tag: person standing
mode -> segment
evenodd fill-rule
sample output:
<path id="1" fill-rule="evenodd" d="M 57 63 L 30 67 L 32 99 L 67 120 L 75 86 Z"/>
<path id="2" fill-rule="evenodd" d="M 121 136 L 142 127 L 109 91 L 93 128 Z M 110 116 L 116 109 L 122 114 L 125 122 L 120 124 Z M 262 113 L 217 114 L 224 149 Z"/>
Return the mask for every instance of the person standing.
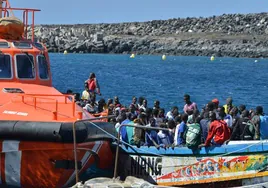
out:
<path id="1" fill-rule="evenodd" d="M 186 94 L 184 96 L 185 105 L 184 106 L 184 113 L 188 114 L 189 115 L 193 113 L 193 111 L 198 109 L 196 104 L 195 102 L 191 102 L 190 97 L 190 95 Z"/>
<path id="2" fill-rule="evenodd" d="M 96 93 L 101 96 L 100 89 L 98 82 L 96 78 L 95 73 L 90 73 L 89 79 L 87 80 L 86 81 L 88 88 L 88 90 L 89 94 L 95 96 Z"/>

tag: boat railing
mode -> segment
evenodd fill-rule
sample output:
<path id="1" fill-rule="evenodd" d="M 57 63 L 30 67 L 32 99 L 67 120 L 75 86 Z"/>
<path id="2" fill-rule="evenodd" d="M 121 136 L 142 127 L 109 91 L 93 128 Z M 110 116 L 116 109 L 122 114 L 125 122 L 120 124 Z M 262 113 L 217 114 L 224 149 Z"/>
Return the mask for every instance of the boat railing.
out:
<path id="1" fill-rule="evenodd" d="M 68 103 L 72 105 L 71 112 L 72 116 L 75 117 L 75 110 L 76 112 L 75 104 L 75 100 L 73 95 L 69 95 L 63 94 L 65 95 L 59 94 L 55 95 L 43 94 L 18 94 L 18 95 L 23 103 L 27 104 L 27 102 L 26 98 L 31 98 L 33 103 L 33 106 L 35 109 L 38 108 L 47 110 L 53 113 L 53 119 L 56 121 L 59 113 L 59 107 L 58 109 L 59 104 L 68 104 Z M 46 100 L 53 101 L 54 104 L 55 102 L 55 108 L 53 111 L 51 108 L 47 109 L 38 105 L 38 104 L 42 104 L 42 102 L 38 102 L 38 100 Z M 63 98 L 63 102 L 59 102 L 59 100 L 51 97 Z M 82 117 L 78 118 L 81 119 L 81 118 Z M 28 105 L 30 105 L 29 103 Z"/>
<path id="2" fill-rule="evenodd" d="M 14 11 L 22 11 L 23 23 L 25 29 L 24 32 L 24 38 L 27 39 L 28 30 L 28 26 L 31 26 L 32 38 L 32 42 L 34 42 L 34 29 L 35 21 L 34 23 L 35 17 L 35 12 L 41 11 L 39 9 L 21 8 L 12 8 L 8 0 L 0 0 L 0 3 L 1 17 L 8 17 L 9 15 L 9 11 L 10 11 L 12 16 L 14 16 L 13 10 Z M 30 17 L 31 14 L 31 24 L 29 23 Z M 2 4 L 3 2 L 4 6 Z"/>
<path id="3" fill-rule="evenodd" d="M 96 120 L 107 119 L 115 117 L 115 115 L 109 115 L 107 116 L 97 117 L 86 119 L 84 119 L 78 120 L 74 122 L 72 127 L 73 131 L 73 138 L 74 152 L 75 168 L 75 172 L 76 182 L 77 184 L 79 180 L 78 173 L 78 167 L 77 154 L 77 150 L 76 133 L 76 127 L 77 123 L 84 122 L 90 122 Z M 108 133 L 106 131 L 99 127 L 100 126 L 95 125 L 96 128 L 104 132 L 104 133 Z"/>

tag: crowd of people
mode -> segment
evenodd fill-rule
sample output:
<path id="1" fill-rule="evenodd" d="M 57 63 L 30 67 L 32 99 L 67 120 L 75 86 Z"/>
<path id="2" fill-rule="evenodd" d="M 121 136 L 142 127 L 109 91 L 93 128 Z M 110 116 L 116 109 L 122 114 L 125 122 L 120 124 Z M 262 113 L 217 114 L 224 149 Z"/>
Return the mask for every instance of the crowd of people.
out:
<path id="1" fill-rule="evenodd" d="M 83 91 L 81 99 L 77 99 L 79 104 L 90 113 L 101 113 L 107 110 L 109 115 L 115 115 L 108 120 L 113 123 L 117 131 L 120 131 L 121 136 L 121 140 L 129 144 L 139 146 L 171 147 L 178 146 L 186 146 L 193 149 L 214 145 L 219 146 L 232 140 L 253 140 L 268 139 L 268 116 L 265 116 L 262 107 L 258 106 L 254 109 L 247 110 L 246 105 L 234 106 L 232 98 L 227 98 L 226 103 L 221 106 L 218 99 L 214 99 L 207 103 L 206 106 L 199 110 L 197 104 L 191 101 L 190 95 L 186 94 L 184 96 L 185 104 L 181 113 L 176 105 L 167 112 L 160 106 L 160 101 L 156 100 L 152 108 L 147 106 L 147 99 L 143 97 L 132 97 L 132 101 L 128 107 L 121 104 L 117 96 L 112 99 L 108 99 L 107 102 L 103 98 L 96 102 L 96 94 L 101 95 L 98 83 L 95 75 L 93 72 L 85 83 L 85 90 Z M 142 126 L 145 128 L 123 126 L 119 129 L 120 125 L 130 125 Z M 156 130 L 148 129 L 148 127 L 156 127 L 162 129 Z"/>

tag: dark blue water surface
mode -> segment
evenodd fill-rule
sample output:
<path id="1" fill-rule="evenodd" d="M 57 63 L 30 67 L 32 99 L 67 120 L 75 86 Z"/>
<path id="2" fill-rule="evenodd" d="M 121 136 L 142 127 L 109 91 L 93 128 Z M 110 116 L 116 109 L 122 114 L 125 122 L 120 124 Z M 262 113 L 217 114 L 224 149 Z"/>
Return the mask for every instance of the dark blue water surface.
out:
<path id="1" fill-rule="evenodd" d="M 133 59 L 129 59 L 129 55 L 113 55 L 91 54 L 70 54 L 66 55 L 60 54 L 50 54 L 53 80 L 53 85 L 62 92 L 71 89 L 75 92 L 83 92 L 83 84 L 91 72 L 95 72 L 100 84 L 102 96 L 106 99 L 118 96 L 122 104 L 129 105 L 133 96 L 145 96 L 148 100 L 148 105 L 152 107 L 154 100 L 160 100 L 161 106 L 168 110 L 174 105 L 178 106 L 181 112 L 184 104 L 183 95 L 186 93 L 190 94 L 192 101 L 196 102 L 199 108 L 214 98 L 218 98 L 223 106 L 227 97 L 232 96 L 234 105 L 246 104 L 247 108 L 254 108 L 258 105 L 264 106 L 264 111 L 268 112 L 268 59 L 259 59 L 255 63 L 255 59 L 237 58 L 217 58 L 212 63 L 208 57 L 190 57 L 168 56 L 166 61 L 162 61 L 160 56 L 137 56 Z"/>

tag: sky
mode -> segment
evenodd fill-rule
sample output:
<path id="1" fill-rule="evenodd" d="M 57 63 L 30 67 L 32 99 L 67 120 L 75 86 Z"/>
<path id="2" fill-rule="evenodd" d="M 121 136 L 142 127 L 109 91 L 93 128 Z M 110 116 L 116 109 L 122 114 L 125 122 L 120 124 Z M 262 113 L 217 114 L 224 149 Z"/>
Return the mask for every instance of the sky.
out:
<path id="1" fill-rule="evenodd" d="M 35 19 L 37 24 L 74 24 L 97 23 L 116 23 L 123 22 L 146 21 L 162 19 L 193 17 L 205 17 L 230 13 L 253 13 L 268 12 L 268 0 L 132 0 L 134 1 L 126 0 L 42 0 L 9 0 L 12 7 L 24 7 L 41 9 L 41 11 L 36 14 Z"/>

